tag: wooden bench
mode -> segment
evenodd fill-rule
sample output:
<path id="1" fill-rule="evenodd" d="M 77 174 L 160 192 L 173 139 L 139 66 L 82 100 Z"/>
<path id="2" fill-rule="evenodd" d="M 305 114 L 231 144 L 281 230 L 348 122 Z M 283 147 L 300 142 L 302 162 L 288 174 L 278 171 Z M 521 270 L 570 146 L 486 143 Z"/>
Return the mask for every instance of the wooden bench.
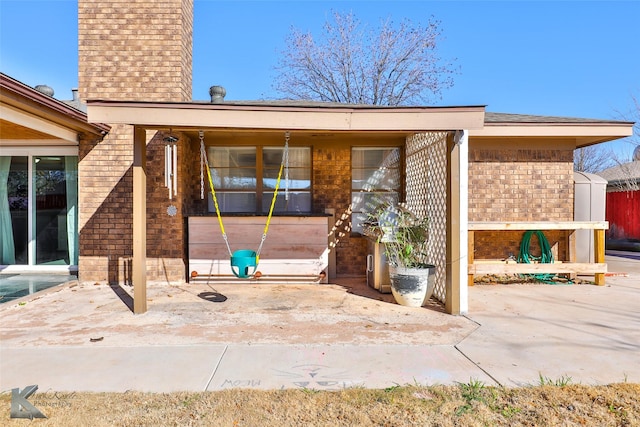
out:
<path id="1" fill-rule="evenodd" d="M 604 285 L 607 268 L 605 261 L 605 231 L 609 226 L 607 221 L 583 221 L 549 222 L 542 221 L 538 222 L 468 222 L 468 285 L 473 287 L 474 275 L 499 274 L 533 274 L 552 273 L 569 274 L 574 276 L 578 274 L 594 274 L 596 285 Z M 527 264 L 523 263 L 487 262 L 480 262 L 474 258 L 475 248 L 474 240 L 475 232 L 484 231 L 536 231 L 534 230 L 546 231 L 551 230 L 570 231 L 568 249 L 568 262 L 540 263 Z M 576 247 L 575 230 L 594 230 L 594 263 L 579 263 L 575 262 Z"/>
<path id="2" fill-rule="evenodd" d="M 300 281 L 317 281 L 325 283 L 327 279 L 326 275 L 329 263 L 328 227 L 330 216 L 313 216 L 307 217 L 297 216 L 287 217 L 279 216 L 272 218 L 268 236 L 263 247 L 258 268 L 262 275 L 262 281 L 268 281 L 272 278 L 281 282 Z M 228 250 L 222 236 L 217 217 L 213 216 L 195 216 L 188 218 L 188 246 L 189 270 L 192 278 L 217 278 L 237 280 L 232 274 Z M 257 250 L 267 218 L 263 216 L 229 216 L 223 218 L 225 228 L 232 251 L 239 249 Z"/>

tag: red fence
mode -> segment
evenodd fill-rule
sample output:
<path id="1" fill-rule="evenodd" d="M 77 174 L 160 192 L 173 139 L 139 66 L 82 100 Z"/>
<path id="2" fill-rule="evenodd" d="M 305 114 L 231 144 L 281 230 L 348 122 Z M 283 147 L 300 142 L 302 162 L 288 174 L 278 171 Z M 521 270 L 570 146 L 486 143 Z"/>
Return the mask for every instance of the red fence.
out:
<path id="1" fill-rule="evenodd" d="M 606 220 L 610 223 L 609 234 L 609 238 L 614 239 L 636 239 L 640 240 L 640 191 L 624 191 L 622 192 L 608 192 L 606 195 Z"/>

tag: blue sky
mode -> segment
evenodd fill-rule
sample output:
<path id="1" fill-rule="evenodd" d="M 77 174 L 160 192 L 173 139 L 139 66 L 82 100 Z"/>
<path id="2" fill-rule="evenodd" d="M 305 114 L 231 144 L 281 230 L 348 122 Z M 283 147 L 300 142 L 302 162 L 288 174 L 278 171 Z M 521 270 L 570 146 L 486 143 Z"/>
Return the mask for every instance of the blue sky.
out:
<path id="1" fill-rule="evenodd" d="M 294 1 L 194 0 L 194 38 L 193 99 L 207 100 L 210 85 L 221 85 L 226 88 L 228 101 L 276 97 L 270 85 L 279 53 L 285 49 L 284 41 L 291 27 L 318 33 L 331 11 L 352 11 L 362 22 L 377 25 L 380 20 L 389 17 L 395 20 L 409 18 L 416 22 L 426 22 L 432 15 L 441 22 L 444 37 L 438 51 L 445 58 L 455 58 L 460 69 L 454 87 L 444 92 L 437 105 L 487 105 L 487 111 L 616 119 L 625 114 L 631 121 L 634 108 L 632 97 L 640 98 L 640 1 L 325 1 L 303 0 Z M 65 0 L 0 0 L 0 70 L 29 85 L 46 84 L 54 88 L 57 99 L 71 99 L 71 88 L 77 87 L 77 2 Z M 630 143 L 611 144 L 621 156 L 629 157 L 633 148 Z"/>

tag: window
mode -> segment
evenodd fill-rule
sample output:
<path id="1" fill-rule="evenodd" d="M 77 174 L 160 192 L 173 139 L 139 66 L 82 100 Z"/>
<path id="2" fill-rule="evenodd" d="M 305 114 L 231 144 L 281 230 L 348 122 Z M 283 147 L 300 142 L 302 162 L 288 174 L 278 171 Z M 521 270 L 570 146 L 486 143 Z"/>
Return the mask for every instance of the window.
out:
<path id="1" fill-rule="evenodd" d="M 274 210 L 276 212 L 307 213 L 311 212 L 311 159 L 309 147 L 289 147 L 288 154 L 288 167 L 283 170 L 281 180 Z M 283 147 L 264 147 L 263 152 L 263 183 L 262 213 L 268 213 L 270 208 L 283 154 Z"/>
<path id="2" fill-rule="evenodd" d="M 209 147 L 208 152 L 208 158 L 211 169 L 212 179 L 220 209 L 224 212 L 255 212 L 257 195 L 256 164 L 257 151 L 255 147 Z M 209 201 L 209 212 L 216 212 L 210 196 Z"/>
<path id="3" fill-rule="evenodd" d="M 400 147 L 353 147 L 352 152 L 352 232 L 361 234 L 362 228 L 362 222 L 366 219 L 367 213 L 375 211 L 378 206 L 384 202 L 395 204 L 399 203 L 399 196 L 401 185 L 400 162 Z"/>
<path id="4" fill-rule="evenodd" d="M 221 212 L 228 213 L 268 213 L 271 205 L 283 154 L 283 147 L 208 147 L 208 158 L 211 168 L 212 178 Z M 288 167 L 283 170 L 274 209 L 275 213 L 311 213 L 311 151 L 309 147 L 289 147 L 288 153 L 289 157 Z M 209 201 L 209 212 L 216 212 L 210 196 Z"/>

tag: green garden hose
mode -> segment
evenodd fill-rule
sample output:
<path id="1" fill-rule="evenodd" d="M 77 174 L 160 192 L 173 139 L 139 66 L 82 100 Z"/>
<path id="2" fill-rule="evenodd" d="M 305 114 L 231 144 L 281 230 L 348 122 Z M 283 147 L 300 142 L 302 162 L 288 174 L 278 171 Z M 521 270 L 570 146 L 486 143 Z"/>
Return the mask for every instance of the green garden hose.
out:
<path id="1" fill-rule="evenodd" d="M 520 251 L 517 260 L 518 263 L 530 263 L 533 261 L 537 261 L 540 263 L 553 263 L 554 260 L 550 245 L 548 241 L 542 232 L 542 231 L 537 230 L 535 231 L 526 231 L 523 236 L 520 247 Z M 532 256 L 529 251 L 531 237 L 534 233 L 537 237 L 541 250 L 541 256 L 539 257 Z M 526 276 L 533 277 L 537 280 L 547 283 L 553 283 L 554 274 L 530 274 Z"/>

